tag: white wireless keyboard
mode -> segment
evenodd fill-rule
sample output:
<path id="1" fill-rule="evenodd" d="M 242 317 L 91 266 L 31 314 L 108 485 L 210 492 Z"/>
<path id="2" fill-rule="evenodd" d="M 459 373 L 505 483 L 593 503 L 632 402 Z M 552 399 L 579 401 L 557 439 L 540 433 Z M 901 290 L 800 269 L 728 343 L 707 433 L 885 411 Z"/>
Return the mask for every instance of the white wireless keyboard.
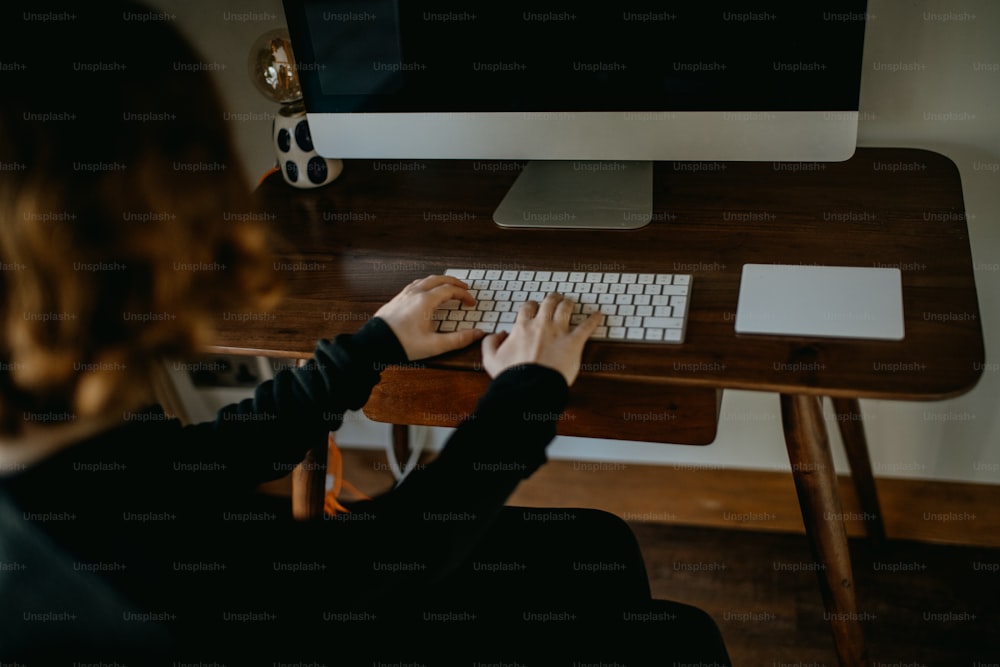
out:
<path id="1" fill-rule="evenodd" d="M 594 312 L 603 313 L 604 321 L 592 334 L 591 339 L 633 342 L 679 344 L 684 341 L 692 276 L 688 274 L 588 272 L 568 271 L 493 270 L 450 268 L 444 274 L 456 277 L 469 284 L 471 293 L 478 303 L 469 307 L 456 300 L 446 302 L 434 315 L 438 331 L 445 332 L 476 328 L 492 333 L 512 330 L 520 306 L 530 300 L 541 302 L 549 293 L 557 292 L 576 302 L 570 324 L 577 324 Z"/>

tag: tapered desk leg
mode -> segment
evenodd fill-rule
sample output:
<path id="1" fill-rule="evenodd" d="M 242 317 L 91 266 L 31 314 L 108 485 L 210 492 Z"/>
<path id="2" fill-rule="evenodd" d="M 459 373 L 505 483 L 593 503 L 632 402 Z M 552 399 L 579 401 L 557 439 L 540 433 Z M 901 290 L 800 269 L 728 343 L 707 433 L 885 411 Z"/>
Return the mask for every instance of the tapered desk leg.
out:
<path id="1" fill-rule="evenodd" d="M 781 405 L 785 438 L 805 526 L 815 559 L 825 567 L 818 570 L 819 581 L 840 664 L 844 667 L 861 667 L 869 665 L 866 645 L 858 616 L 851 561 L 836 477 L 819 397 L 781 394 Z"/>
<path id="2" fill-rule="evenodd" d="M 392 446 L 394 450 L 396 458 L 400 465 L 408 460 L 410 452 L 409 426 L 404 424 L 392 424 Z"/>
<path id="3" fill-rule="evenodd" d="M 867 535 L 874 546 L 879 547 L 885 543 L 885 531 L 878 498 L 858 400 L 846 398 L 831 398 L 833 407 L 836 414 L 840 433 L 849 462 L 853 481 L 865 522 Z"/>
<path id="4" fill-rule="evenodd" d="M 310 520 L 322 518 L 325 498 L 325 485 L 328 450 L 328 444 L 308 450 L 303 461 L 292 470 L 292 513 L 294 518 L 300 520 Z"/>

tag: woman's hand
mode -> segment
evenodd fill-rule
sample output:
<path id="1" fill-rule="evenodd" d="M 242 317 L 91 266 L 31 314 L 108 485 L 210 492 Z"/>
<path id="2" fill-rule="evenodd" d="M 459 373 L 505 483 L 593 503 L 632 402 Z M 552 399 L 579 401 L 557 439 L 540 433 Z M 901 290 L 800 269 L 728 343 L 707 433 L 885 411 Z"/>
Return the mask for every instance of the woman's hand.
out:
<path id="1" fill-rule="evenodd" d="M 514 327 L 509 334 L 504 332 L 490 335 L 483 340 L 483 366 L 491 377 L 495 377 L 508 368 L 523 364 L 534 363 L 555 369 L 563 375 L 568 385 L 572 385 L 578 375 L 582 351 L 589 337 L 604 317 L 596 312 L 570 331 L 570 323 L 574 302 L 558 294 L 550 294 L 539 304 L 534 301 L 527 301 L 518 312 Z"/>
<path id="2" fill-rule="evenodd" d="M 446 301 L 456 299 L 467 305 L 472 305 L 477 302 L 468 291 L 468 284 L 452 276 L 432 275 L 425 278 L 413 281 L 374 314 L 388 324 L 398 338 L 410 361 L 431 357 L 468 346 L 484 337 L 486 332 L 474 329 L 445 333 L 436 332 L 433 314 Z"/>

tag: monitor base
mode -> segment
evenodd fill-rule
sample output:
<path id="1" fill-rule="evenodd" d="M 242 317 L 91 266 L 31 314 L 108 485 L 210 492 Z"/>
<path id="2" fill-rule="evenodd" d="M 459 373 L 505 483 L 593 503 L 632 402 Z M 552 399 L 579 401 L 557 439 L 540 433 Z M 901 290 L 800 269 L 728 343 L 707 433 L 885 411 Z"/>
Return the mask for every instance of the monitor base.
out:
<path id="1" fill-rule="evenodd" d="M 493 218 L 498 226 L 520 228 L 606 229 L 636 229 L 644 226 L 652 220 L 653 163 L 649 161 L 615 161 L 533 160 L 528 163 L 495 211 Z"/>

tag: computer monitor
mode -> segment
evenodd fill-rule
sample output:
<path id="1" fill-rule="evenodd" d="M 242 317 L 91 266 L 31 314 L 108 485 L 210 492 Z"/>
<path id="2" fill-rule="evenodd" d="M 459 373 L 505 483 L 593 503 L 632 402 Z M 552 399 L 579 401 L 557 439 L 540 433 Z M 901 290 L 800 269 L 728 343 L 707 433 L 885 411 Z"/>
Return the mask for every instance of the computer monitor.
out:
<path id="1" fill-rule="evenodd" d="M 501 226 L 621 228 L 641 227 L 652 218 L 652 163 L 656 161 L 841 161 L 853 155 L 856 144 L 866 0 L 752 3 L 712 0 L 676 2 L 627 1 L 579 8 L 570 3 L 511 0 L 501 3 L 468 3 L 397 0 L 283 0 L 314 144 L 320 155 L 340 158 L 530 160 L 493 217 Z"/>

